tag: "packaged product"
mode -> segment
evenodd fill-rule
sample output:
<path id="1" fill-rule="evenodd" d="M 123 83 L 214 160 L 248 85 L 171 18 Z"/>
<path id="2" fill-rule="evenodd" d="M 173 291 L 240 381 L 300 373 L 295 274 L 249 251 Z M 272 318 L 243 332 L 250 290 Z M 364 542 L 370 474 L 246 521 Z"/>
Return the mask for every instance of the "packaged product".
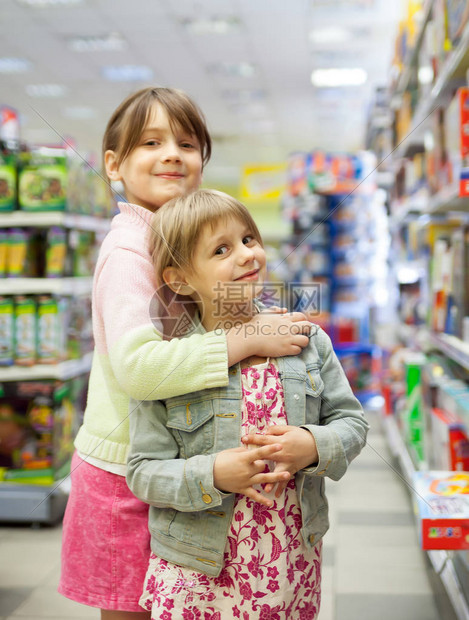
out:
<path id="1" fill-rule="evenodd" d="M 37 298 L 37 363 L 53 364 L 60 361 L 60 327 L 59 307 L 56 299 L 48 295 L 42 295 Z"/>
<path id="2" fill-rule="evenodd" d="M 23 154 L 19 161 L 18 198 L 20 209 L 31 211 L 64 211 L 67 205 L 66 196 L 68 176 L 65 152 L 63 149 L 45 148 L 40 148 L 35 151 Z"/>
<path id="3" fill-rule="evenodd" d="M 469 0 L 445 0 L 448 39 L 453 47 L 457 45 L 461 37 L 468 22 L 469 16 Z"/>
<path id="4" fill-rule="evenodd" d="M 14 364 L 15 342 L 15 326 L 14 322 L 15 318 L 13 300 L 11 297 L 1 296 L 0 299 L 0 366 L 8 366 Z"/>
<path id="5" fill-rule="evenodd" d="M 415 510 L 418 519 L 420 544 L 423 550 L 454 550 L 469 549 L 469 473 L 465 472 L 438 470 L 416 471 L 413 475 L 414 502 Z"/>
<path id="6" fill-rule="evenodd" d="M 65 272 L 67 248 L 67 234 L 65 229 L 58 227 L 51 227 L 47 232 L 46 250 L 45 273 L 45 277 L 62 277 Z"/>
<path id="7" fill-rule="evenodd" d="M 19 365 L 28 366 L 34 365 L 36 361 L 37 325 L 36 306 L 34 298 L 20 295 L 14 297 L 15 307 L 15 363 Z"/>
<path id="8" fill-rule="evenodd" d="M 17 183 L 16 174 L 16 162 L 13 154 L 0 154 L 0 212 L 7 212 L 16 209 L 16 187 Z"/>
<path id="9" fill-rule="evenodd" d="M 453 184 L 457 195 L 462 196 L 469 196 L 469 88 L 465 87 L 459 89 L 447 109 L 445 116 L 446 149 L 448 162 L 448 169 L 449 183 Z"/>
<path id="10" fill-rule="evenodd" d="M 39 231 L 35 229 L 12 228 L 9 232 L 8 241 L 7 266 L 7 273 L 9 277 L 39 277 L 43 271 L 42 248 L 41 235 Z"/>
<path id="11" fill-rule="evenodd" d="M 7 272 L 8 250 L 8 246 L 9 234 L 7 229 L 0 229 L 0 277 L 4 277 Z"/>

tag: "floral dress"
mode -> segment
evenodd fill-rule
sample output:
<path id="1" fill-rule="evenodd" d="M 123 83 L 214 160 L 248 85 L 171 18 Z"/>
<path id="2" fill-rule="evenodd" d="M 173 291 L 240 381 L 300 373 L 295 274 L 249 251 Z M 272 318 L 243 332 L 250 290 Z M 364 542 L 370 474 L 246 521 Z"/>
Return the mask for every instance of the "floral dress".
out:
<path id="1" fill-rule="evenodd" d="M 300 532 L 302 521 L 294 480 L 290 480 L 280 498 L 274 498 L 275 488 L 270 495 L 275 505 L 269 509 L 242 495 L 237 496 L 224 555 L 225 565 L 218 577 L 213 577 L 170 563 L 151 554 L 150 561 L 140 605 L 151 612 L 151 620 L 231 620 L 236 617 L 245 620 L 314 620 L 317 616 L 320 604 L 321 554 L 321 542 L 312 549 L 305 547 Z M 242 431 L 263 433 L 268 426 L 287 424 L 283 390 L 275 362 L 268 360 L 263 364 L 242 369 L 243 408 L 242 417 Z"/>

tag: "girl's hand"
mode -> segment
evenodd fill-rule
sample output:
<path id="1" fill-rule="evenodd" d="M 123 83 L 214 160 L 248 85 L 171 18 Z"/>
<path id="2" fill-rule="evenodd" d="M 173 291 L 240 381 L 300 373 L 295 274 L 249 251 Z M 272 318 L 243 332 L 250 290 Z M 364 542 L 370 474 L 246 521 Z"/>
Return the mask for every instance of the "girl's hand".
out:
<path id="1" fill-rule="evenodd" d="M 243 494 L 257 502 L 268 507 L 273 506 L 273 502 L 252 487 L 256 484 L 270 484 L 271 488 L 276 483 L 289 481 L 290 475 L 285 469 L 264 473 L 265 467 L 265 460 L 272 460 L 274 454 L 282 448 L 278 442 L 272 442 L 271 444 L 251 450 L 244 447 L 225 450 L 217 454 L 214 464 L 213 472 L 214 478 L 214 486 L 222 492 Z"/>
<path id="2" fill-rule="evenodd" d="M 308 336 L 311 330 L 311 324 L 303 313 L 297 312 L 290 313 L 281 311 L 269 312 L 264 311 L 256 315 L 243 326 L 248 334 L 252 332 L 252 345 L 255 349 L 253 354 L 264 357 L 279 357 L 298 354 L 309 342 Z"/>
<path id="3" fill-rule="evenodd" d="M 317 462 L 319 458 L 316 443 L 313 435 L 307 430 L 302 428 L 286 425 L 275 425 L 268 428 L 265 435 L 261 434 L 251 434 L 243 436 L 242 440 L 245 445 L 266 446 L 281 444 L 281 450 L 277 451 L 271 455 L 270 459 L 276 463 L 273 473 L 288 472 L 292 476 L 298 471 Z M 277 483 L 277 487 L 275 495 L 278 498 L 287 486 L 288 480 L 286 479 Z M 264 488 L 267 494 L 274 488 L 275 484 L 270 482 Z"/>

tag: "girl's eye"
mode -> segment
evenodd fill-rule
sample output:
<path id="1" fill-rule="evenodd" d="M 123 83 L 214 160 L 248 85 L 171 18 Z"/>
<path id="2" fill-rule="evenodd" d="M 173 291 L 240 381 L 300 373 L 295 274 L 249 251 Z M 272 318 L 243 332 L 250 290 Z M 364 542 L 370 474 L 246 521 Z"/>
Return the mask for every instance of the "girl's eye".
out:
<path id="1" fill-rule="evenodd" d="M 253 236 L 252 235 L 248 235 L 243 238 L 243 243 L 247 245 L 247 244 L 251 243 L 255 240 Z"/>
<path id="2" fill-rule="evenodd" d="M 148 139 L 150 140 L 146 140 L 144 144 L 146 146 L 154 146 L 159 144 L 159 142 L 158 141 L 153 139 Z"/>
<path id="3" fill-rule="evenodd" d="M 215 250 L 215 255 L 221 255 L 225 254 L 228 250 L 227 246 L 221 246 Z"/>
<path id="4" fill-rule="evenodd" d="M 182 144 L 181 142 L 181 147 L 187 149 L 194 149 L 195 147 L 195 145 L 191 143 L 187 142 L 183 142 Z"/>

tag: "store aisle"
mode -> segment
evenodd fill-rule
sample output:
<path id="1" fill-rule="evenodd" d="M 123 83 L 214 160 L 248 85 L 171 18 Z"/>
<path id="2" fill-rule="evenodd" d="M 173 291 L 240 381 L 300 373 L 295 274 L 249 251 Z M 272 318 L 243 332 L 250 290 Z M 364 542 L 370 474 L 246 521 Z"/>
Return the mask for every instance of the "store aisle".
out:
<path id="1" fill-rule="evenodd" d="M 403 483 L 390 466 L 393 462 L 375 414 L 368 414 L 371 425 L 367 446 L 357 460 L 353 463 L 344 479 L 336 483 L 328 480 L 327 487 L 331 516 L 331 530 L 326 536 L 324 547 L 323 580 L 323 602 L 319 620 L 440 620 L 427 576 L 424 558 L 417 546 L 414 522 L 408 495 Z M 0 527 L 0 620 L 82 620 L 99 617 L 98 611 L 71 602 L 56 593 L 59 569 L 61 527 L 37 529 L 18 527 Z"/>

